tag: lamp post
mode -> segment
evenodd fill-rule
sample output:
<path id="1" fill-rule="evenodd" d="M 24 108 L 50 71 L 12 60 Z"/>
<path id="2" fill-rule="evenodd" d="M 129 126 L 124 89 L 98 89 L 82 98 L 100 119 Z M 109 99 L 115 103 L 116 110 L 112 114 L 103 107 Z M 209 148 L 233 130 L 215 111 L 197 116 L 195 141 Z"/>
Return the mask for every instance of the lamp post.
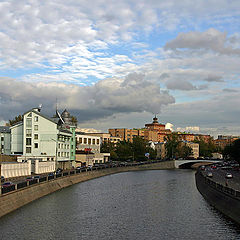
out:
<path id="1" fill-rule="evenodd" d="M 53 139 L 50 139 L 56 143 L 56 150 L 55 155 L 56 153 L 55 160 L 55 172 L 57 169 L 57 160 L 58 148 L 58 144 L 57 140 Z"/>

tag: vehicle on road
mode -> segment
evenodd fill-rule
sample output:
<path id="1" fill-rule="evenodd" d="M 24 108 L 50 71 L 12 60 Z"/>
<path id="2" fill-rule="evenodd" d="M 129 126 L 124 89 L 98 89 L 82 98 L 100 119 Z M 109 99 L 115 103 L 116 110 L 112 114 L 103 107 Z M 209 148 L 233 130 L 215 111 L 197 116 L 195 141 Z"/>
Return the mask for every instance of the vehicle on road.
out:
<path id="1" fill-rule="evenodd" d="M 208 172 L 207 175 L 207 177 L 213 177 L 213 176 L 212 172 Z"/>
<path id="2" fill-rule="evenodd" d="M 40 179 L 40 176 L 38 175 L 36 176 L 34 176 L 33 179 Z"/>
<path id="3" fill-rule="evenodd" d="M 233 175 L 230 173 L 226 173 L 225 177 L 228 178 L 233 178 Z"/>
<path id="4" fill-rule="evenodd" d="M 26 178 L 26 181 L 30 181 L 33 180 L 33 177 L 30 176 Z"/>
<path id="5" fill-rule="evenodd" d="M 1 182 L 4 182 L 5 180 L 4 176 L 1 176 Z"/>
<path id="6" fill-rule="evenodd" d="M 64 170 L 62 168 L 58 168 L 56 171 L 56 174 L 60 173 Z"/>
<path id="7" fill-rule="evenodd" d="M 10 181 L 6 182 L 2 184 L 2 188 L 4 188 L 9 187 L 15 185 L 11 182 Z"/>

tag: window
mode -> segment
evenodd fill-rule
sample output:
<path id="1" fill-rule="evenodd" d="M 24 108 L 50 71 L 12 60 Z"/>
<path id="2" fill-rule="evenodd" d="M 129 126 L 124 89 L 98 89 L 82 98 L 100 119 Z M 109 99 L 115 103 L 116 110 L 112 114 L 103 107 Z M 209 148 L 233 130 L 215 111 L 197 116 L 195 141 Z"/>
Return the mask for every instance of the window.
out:
<path id="1" fill-rule="evenodd" d="M 79 138 L 79 143 L 82 144 L 82 138 Z"/>
<path id="2" fill-rule="evenodd" d="M 4 137 L 1 137 L 1 141 L 4 141 Z"/>
<path id="3" fill-rule="evenodd" d="M 31 118 L 27 118 L 26 121 L 26 127 L 32 127 L 32 119 Z"/>
<path id="4" fill-rule="evenodd" d="M 67 152 L 67 157 L 69 157 L 69 152 Z"/>
<path id="5" fill-rule="evenodd" d="M 34 119 L 35 122 L 38 122 L 38 116 L 35 116 Z"/>
<path id="6" fill-rule="evenodd" d="M 91 138 L 88 139 L 88 144 L 91 145 Z"/>
<path id="7" fill-rule="evenodd" d="M 38 140 L 38 134 L 34 134 L 34 139 L 37 140 Z"/>
<path id="8" fill-rule="evenodd" d="M 58 147 L 59 148 L 61 148 L 61 144 L 59 142 Z"/>
<path id="9" fill-rule="evenodd" d="M 87 144 L 87 138 L 84 138 L 84 144 Z"/>
<path id="10" fill-rule="evenodd" d="M 61 157 L 63 157 L 63 152 L 61 152 Z"/>
<path id="11" fill-rule="evenodd" d="M 38 143 L 34 143 L 34 148 L 38 148 Z"/>
<path id="12" fill-rule="evenodd" d="M 26 147 L 26 153 L 31 153 L 31 147 Z"/>
<path id="13" fill-rule="evenodd" d="M 58 157 L 60 157 L 60 152 L 58 152 Z"/>
<path id="14" fill-rule="evenodd" d="M 71 149 L 73 149 L 73 145 L 71 145 Z"/>
<path id="15" fill-rule="evenodd" d="M 99 145 L 99 139 L 97 139 L 97 145 Z"/>
<path id="16" fill-rule="evenodd" d="M 34 125 L 34 130 L 37 131 L 38 131 L 38 125 Z"/>
<path id="17" fill-rule="evenodd" d="M 31 138 L 26 138 L 26 145 L 31 145 Z"/>
<path id="18" fill-rule="evenodd" d="M 26 137 L 31 137 L 32 131 L 31 129 L 26 129 Z"/>
<path id="19" fill-rule="evenodd" d="M 93 145 L 95 145 L 95 139 L 93 139 Z"/>

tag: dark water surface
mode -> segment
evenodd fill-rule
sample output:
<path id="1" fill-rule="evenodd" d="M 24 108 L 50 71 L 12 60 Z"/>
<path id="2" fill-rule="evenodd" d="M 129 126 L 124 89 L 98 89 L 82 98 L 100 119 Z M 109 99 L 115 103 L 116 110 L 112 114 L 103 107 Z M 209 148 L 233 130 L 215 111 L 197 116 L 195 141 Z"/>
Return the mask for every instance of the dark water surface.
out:
<path id="1" fill-rule="evenodd" d="M 195 187 L 194 171 L 188 170 L 161 170 L 157 171 L 149 171 L 129 172 L 111 175 L 95 179 L 66 188 L 31 203 L 0 219 L 0 240 L 23 239 L 86 239 L 90 240 L 101 239 L 121 239 L 125 240 L 130 239 L 136 240 L 169 239 L 225 239 L 240 239 L 240 227 L 232 222 L 210 206 L 202 197 Z"/>

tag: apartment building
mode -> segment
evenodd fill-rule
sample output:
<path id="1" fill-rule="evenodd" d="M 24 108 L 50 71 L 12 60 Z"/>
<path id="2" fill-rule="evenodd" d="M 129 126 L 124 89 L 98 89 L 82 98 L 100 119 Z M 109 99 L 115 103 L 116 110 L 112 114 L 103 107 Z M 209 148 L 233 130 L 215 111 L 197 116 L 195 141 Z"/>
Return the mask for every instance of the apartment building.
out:
<path id="1" fill-rule="evenodd" d="M 4 154 L 8 155 L 11 154 L 11 143 L 10 138 L 11 140 L 11 135 L 10 128 L 6 126 L 0 126 L 0 154 Z"/>

